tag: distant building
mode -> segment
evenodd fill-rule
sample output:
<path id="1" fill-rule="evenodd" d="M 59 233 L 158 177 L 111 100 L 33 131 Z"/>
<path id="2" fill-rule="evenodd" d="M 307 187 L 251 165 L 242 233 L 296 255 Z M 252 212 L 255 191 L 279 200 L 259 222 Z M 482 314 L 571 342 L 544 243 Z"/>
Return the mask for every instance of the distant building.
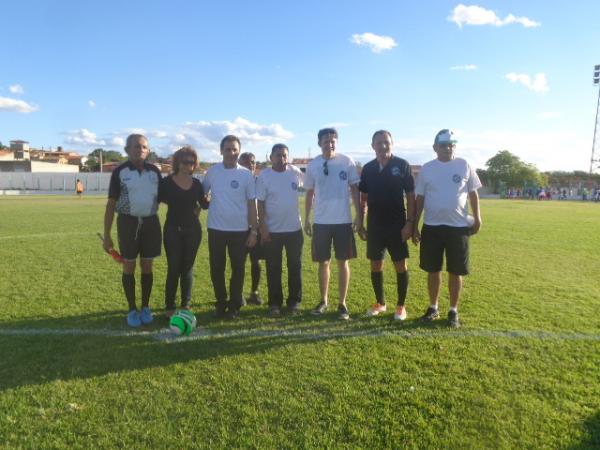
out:
<path id="1" fill-rule="evenodd" d="M 297 167 L 304 173 L 306 172 L 306 169 L 309 163 L 312 159 L 313 158 L 294 158 L 292 161 L 292 165 L 296 166 Z"/>
<path id="2" fill-rule="evenodd" d="M 19 140 L 14 140 L 10 142 L 10 150 L 0 150 L 0 172 L 41 172 L 64 173 L 75 173 L 79 172 L 79 166 L 81 159 L 80 155 L 74 152 L 64 152 L 60 151 L 54 152 L 41 150 L 31 149 L 27 141 Z"/>

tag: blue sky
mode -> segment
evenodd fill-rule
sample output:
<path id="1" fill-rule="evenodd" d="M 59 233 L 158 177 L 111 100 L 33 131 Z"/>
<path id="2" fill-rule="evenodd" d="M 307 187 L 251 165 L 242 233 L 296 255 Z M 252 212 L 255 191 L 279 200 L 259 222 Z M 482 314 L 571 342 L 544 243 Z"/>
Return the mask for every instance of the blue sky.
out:
<path id="1" fill-rule="evenodd" d="M 364 162 L 374 157 L 369 138 L 380 127 L 393 132 L 396 153 L 416 165 L 433 158 L 432 138 L 440 128 L 453 128 L 459 141 L 458 153 L 480 168 L 499 150 L 507 149 L 544 170 L 588 170 L 598 89 L 592 86 L 593 65 L 600 64 L 600 29 L 595 22 L 600 15 L 599 1 L 479 1 L 475 3 L 452 1 L 318 1 L 288 2 L 114 1 L 92 2 L 24 0 L 2 4 L 3 37 L 0 41 L 0 142 L 23 138 L 36 148 L 62 146 L 85 154 L 97 147 L 121 150 L 128 132 L 144 130 L 155 152 L 166 155 L 185 143 L 195 146 L 203 160 L 218 160 L 218 141 L 226 132 L 240 135 L 244 147 L 263 159 L 274 142 L 287 142 L 294 158 L 319 154 L 315 133 L 324 125 L 337 125 L 340 135 L 338 150 Z"/>

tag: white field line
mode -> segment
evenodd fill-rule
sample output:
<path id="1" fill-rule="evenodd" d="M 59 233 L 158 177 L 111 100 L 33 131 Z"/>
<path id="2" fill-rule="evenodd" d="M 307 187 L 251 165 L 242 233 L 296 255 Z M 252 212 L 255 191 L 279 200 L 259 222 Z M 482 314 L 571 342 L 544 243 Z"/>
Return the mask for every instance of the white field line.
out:
<path id="1" fill-rule="evenodd" d="M 167 329 L 152 331 L 119 330 L 111 329 L 77 329 L 27 328 L 20 329 L 14 328 L 0 328 L 0 336 L 79 336 L 102 337 L 136 337 L 149 338 L 160 341 L 174 343 L 214 339 L 243 338 L 297 338 L 301 340 L 320 340 L 344 338 L 371 337 L 391 337 L 395 336 L 406 338 L 466 338 L 470 337 L 483 338 L 505 338 L 512 339 L 519 338 L 541 340 L 576 341 L 600 341 L 600 334 L 514 330 L 470 330 L 466 329 L 454 330 L 449 329 L 445 330 L 401 330 L 340 330 L 324 331 L 317 328 L 292 329 L 284 330 L 246 330 L 212 331 L 204 329 L 197 329 L 189 336 L 175 336 Z"/>
<path id="2" fill-rule="evenodd" d="M 77 236 L 88 235 L 92 236 L 94 234 L 91 232 L 57 232 L 55 233 L 46 233 L 28 234 L 16 235 L 0 236 L 0 240 L 25 239 L 45 238 L 52 237 L 56 237 L 61 238 L 65 236 Z"/>

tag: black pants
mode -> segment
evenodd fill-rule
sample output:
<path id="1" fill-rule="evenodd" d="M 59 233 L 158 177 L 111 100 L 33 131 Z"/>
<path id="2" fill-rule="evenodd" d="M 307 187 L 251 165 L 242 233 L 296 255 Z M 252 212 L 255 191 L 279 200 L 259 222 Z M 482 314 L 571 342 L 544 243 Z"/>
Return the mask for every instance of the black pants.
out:
<path id="1" fill-rule="evenodd" d="M 164 227 L 163 238 L 168 267 L 165 289 L 165 303 L 166 309 L 175 309 L 175 298 L 178 284 L 180 284 L 181 296 L 181 306 L 184 307 L 190 305 L 193 279 L 193 268 L 197 252 L 201 241 L 202 233 L 201 225 L 199 221 L 189 226 L 183 227 L 169 225 L 167 222 Z"/>
<path id="2" fill-rule="evenodd" d="M 211 277 L 215 295 L 217 308 L 221 309 L 225 308 L 227 300 L 227 291 L 225 282 L 226 252 L 229 256 L 231 267 L 231 275 L 229 287 L 230 308 L 239 309 L 242 303 L 242 296 L 245 268 L 245 260 L 247 252 L 245 244 L 248 235 L 248 231 L 224 231 L 212 229 L 208 229 L 209 247 L 209 257 Z"/>
<path id="3" fill-rule="evenodd" d="M 292 232 L 270 233 L 271 241 L 263 244 L 265 249 L 268 292 L 268 301 L 270 306 L 276 306 L 281 307 L 283 302 L 282 275 L 282 254 L 283 248 L 285 248 L 287 261 L 288 275 L 288 283 L 289 295 L 287 301 L 288 306 L 301 302 L 302 294 L 301 263 L 302 265 L 302 249 L 304 240 L 302 230 Z"/>

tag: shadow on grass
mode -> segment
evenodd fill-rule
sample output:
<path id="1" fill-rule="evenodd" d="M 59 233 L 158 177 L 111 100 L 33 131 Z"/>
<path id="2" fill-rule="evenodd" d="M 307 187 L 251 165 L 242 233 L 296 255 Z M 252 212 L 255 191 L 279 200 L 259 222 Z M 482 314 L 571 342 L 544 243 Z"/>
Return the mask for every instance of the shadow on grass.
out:
<path id="1" fill-rule="evenodd" d="M 225 358 L 242 354 L 250 355 L 263 353 L 291 344 L 308 344 L 323 340 L 347 338 L 346 333 L 356 336 L 405 330 L 432 329 L 442 327 L 443 323 L 423 324 L 415 320 L 406 322 L 401 325 L 384 317 L 368 319 L 359 316 L 349 321 L 340 321 L 335 313 L 313 316 L 305 311 L 302 315 L 269 318 L 267 312 L 256 309 L 243 312 L 238 320 L 229 322 L 213 319 L 210 311 L 196 312 L 200 330 L 217 334 L 216 338 L 165 342 L 153 338 L 168 324 L 162 313 L 156 314 L 154 323 L 138 332 L 126 328 L 122 310 L 76 316 L 56 318 L 27 319 L 15 322 L 0 322 L 0 329 L 41 331 L 40 334 L 0 335 L 0 353 L 2 357 L 0 368 L 0 391 L 23 386 L 40 384 L 54 381 L 101 376 L 108 374 L 147 369 L 192 361 Z M 52 334 L 52 330 L 75 330 L 74 334 Z"/>
<path id="2" fill-rule="evenodd" d="M 570 447 L 570 450 L 577 450 L 600 449 L 600 411 L 589 418 L 584 422 L 585 434 L 585 438 L 581 442 L 574 445 Z"/>

